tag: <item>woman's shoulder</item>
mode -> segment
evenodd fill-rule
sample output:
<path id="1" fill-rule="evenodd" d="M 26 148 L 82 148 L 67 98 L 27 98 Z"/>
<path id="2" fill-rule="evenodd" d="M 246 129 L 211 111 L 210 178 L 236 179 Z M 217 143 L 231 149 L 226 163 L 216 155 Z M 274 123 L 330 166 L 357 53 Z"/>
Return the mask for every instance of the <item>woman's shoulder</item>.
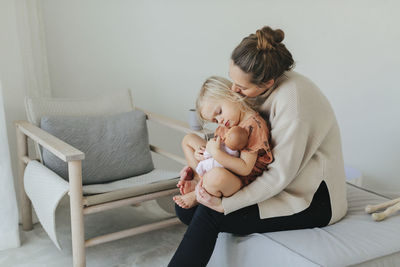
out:
<path id="1" fill-rule="evenodd" d="M 290 93 L 297 93 L 295 94 L 303 93 L 301 94 L 308 93 L 306 92 L 311 93 L 316 91 L 320 91 L 318 87 L 312 80 L 305 76 L 297 72 L 293 71 L 289 71 L 284 73 L 281 77 L 277 79 L 277 84 L 274 91 L 275 92 L 279 94 Z"/>
<path id="2" fill-rule="evenodd" d="M 320 89 L 310 79 L 303 75 L 293 71 L 289 71 L 284 74 L 285 75 L 278 80 L 278 83 L 275 89 L 260 108 L 263 113 L 272 114 L 274 118 L 278 114 L 289 119 L 304 118 L 314 121 L 317 116 L 316 112 L 324 116 L 332 113 L 332 112 L 329 102 Z"/>
<path id="3" fill-rule="evenodd" d="M 274 90 L 271 94 L 265 101 L 283 102 L 283 104 L 299 104 L 303 102 L 311 103 L 314 101 L 321 101 L 321 99 L 326 99 L 322 92 L 317 85 L 304 75 L 298 73 L 293 71 L 289 71 L 277 80 L 277 84 Z"/>

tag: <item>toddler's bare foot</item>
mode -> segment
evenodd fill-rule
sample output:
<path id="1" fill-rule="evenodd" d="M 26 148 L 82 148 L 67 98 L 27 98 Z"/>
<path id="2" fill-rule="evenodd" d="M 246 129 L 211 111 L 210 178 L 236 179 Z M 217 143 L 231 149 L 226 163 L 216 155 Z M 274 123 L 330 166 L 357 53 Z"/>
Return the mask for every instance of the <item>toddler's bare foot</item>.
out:
<path id="1" fill-rule="evenodd" d="M 173 199 L 177 205 L 183 208 L 188 209 L 193 207 L 198 204 L 196 198 L 195 192 L 194 191 L 183 195 L 177 195 L 173 197 Z"/>
<path id="2" fill-rule="evenodd" d="M 197 181 L 193 179 L 194 175 L 194 173 L 190 166 L 186 166 L 181 170 L 180 175 L 180 179 L 177 185 L 179 188 L 181 195 L 184 195 L 190 192 L 194 191 L 195 187 L 196 187 Z"/>
<path id="3" fill-rule="evenodd" d="M 194 174 L 192 168 L 188 166 L 185 166 L 180 172 L 180 180 L 192 180 L 194 176 Z"/>
<path id="4" fill-rule="evenodd" d="M 193 179 L 193 180 L 186 181 L 188 180 L 183 181 L 179 181 L 177 185 L 178 188 L 179 186 L 180 194 L 182 195 L 186 195 L 186 194 L 194 191 L 196 186 L 198 182 L 198 181 Z"/>

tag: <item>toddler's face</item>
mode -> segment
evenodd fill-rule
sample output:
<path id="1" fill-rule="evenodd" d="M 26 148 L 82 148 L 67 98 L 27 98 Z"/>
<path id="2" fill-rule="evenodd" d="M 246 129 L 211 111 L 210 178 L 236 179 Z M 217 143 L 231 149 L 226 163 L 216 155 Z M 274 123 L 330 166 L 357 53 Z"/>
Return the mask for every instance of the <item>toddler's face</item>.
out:
<path id="1" fill-rule="evenodd" d="M 224 126 L 230 128 L 239 124 L 241 117 L 240 104 L 226 100 L 217 100 L 209 98 L 205 98 L 203 104 L 201 111 L 201 115 L 204 119 L 208 121 L 217 123 L 221 126 Z"/>

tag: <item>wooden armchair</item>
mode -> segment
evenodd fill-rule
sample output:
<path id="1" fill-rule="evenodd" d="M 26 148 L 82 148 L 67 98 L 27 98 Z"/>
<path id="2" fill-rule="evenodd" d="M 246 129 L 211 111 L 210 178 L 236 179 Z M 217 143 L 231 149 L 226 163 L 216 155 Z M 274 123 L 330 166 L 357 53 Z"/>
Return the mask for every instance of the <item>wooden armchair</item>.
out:
<path id="1" fill-rule="evenodd" d="M 175 217 L 161 221 L 85 240 L 84 229 L 84 215 L 89 214 L 138 203 L 171 195 L 180 192 L 176 187 L 178 176 L 177 171 L 173 178 L 159 179 L 152 183 L 120 187 L 115 187 L 106 192 L 95 194 L 85 194 L 85 187 L 82 183 L 82 162 L 85 158 L 85 154 L 77 149 L 43 130 L 37 125 L 42 115 L 64 115 L 103 114 L 139 109 L 133 106 L 130 90 L 118 96 L 104 98 L 100 100 L 87 100 L 75 102 L 71 100 L 56 102 L 60 99 L 26 99 L 26 108 L 29 121 L 19 121 L 15 123 L 17 131 L 18 160 L 19 176 L 18 183 L 20 194 L 20 201 L 22 212 L 22 218 L 23 230 L 27 231 L 32 229 L 32 203 L 43 226 L 58 247 L 57 240 L 51 236 L 53 226 L 45 226 L 47 220 L 39 216 L 40 205 L 36 205 L 28 196 L 31 189 L 36 186 L 36 180 L 26 181 L 27 172 L 30 164 L 36 168 L 43 169 L 43 172 L 48 172 L 40 160 L 31 159 L 28 155 L 28 137 L 38 144 L 36 148 L 37 152 L 40 145 L 68 164 L 68 172 L 69 182 L 60 179 L 58 187 L 63 188 L 54 205 L 54 210 L 62 196 L 67 192 L 70 199 L 71 226 L 73 261 L 73 266 L 85 266 L 86 262 L 85 255 L 85 248 L 99 244 L 123 238 L 177 224 L 179 220 Z M 201 136 L 206 135 L 202 131 L 192 131 L 186 123 L 178 121 L 159 115 L 145 111 L 147 119 L 184 133 L 195 133 Z M 150 150 L 182 164 L 186 164 L 184 159 L 157 146 L 150 145 Z M 53 176 L 52 180 L 58 180 L 57 176 Z M 110 101 L 115 104 L 109 104 L 104 101 Z M 40 159 L 40 153 L 36 154 Z"/>

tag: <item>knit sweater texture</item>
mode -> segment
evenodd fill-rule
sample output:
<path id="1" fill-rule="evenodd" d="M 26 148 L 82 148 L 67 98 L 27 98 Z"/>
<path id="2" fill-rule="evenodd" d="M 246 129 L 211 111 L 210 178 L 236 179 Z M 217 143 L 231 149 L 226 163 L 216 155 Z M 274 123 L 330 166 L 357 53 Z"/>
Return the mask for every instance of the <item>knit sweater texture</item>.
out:
<path id="1" fill-rule="evenodd" d="M 340 132 L 335 115 L 327 99 L 313 82 L 297 72 L 289 71 L 277 80 L 274 88 L 255 99 L 259 104 L 258 110 L 263 117 L 268 119 L 270 124 L 271 143 L 274 160 L 265 172 L 252 183 L 231 196 L 222 198 L 222 204 L 226 214 L 254 204 L 258 204 L 261 219 L 266 218 L 291 215 L 302 211 L 309 206 L 314 195 L 322 181 L 326 182 L 331 200 L 332 216 L 329 225 L 343 218 L 347 211 L 346 186 Z"/>

